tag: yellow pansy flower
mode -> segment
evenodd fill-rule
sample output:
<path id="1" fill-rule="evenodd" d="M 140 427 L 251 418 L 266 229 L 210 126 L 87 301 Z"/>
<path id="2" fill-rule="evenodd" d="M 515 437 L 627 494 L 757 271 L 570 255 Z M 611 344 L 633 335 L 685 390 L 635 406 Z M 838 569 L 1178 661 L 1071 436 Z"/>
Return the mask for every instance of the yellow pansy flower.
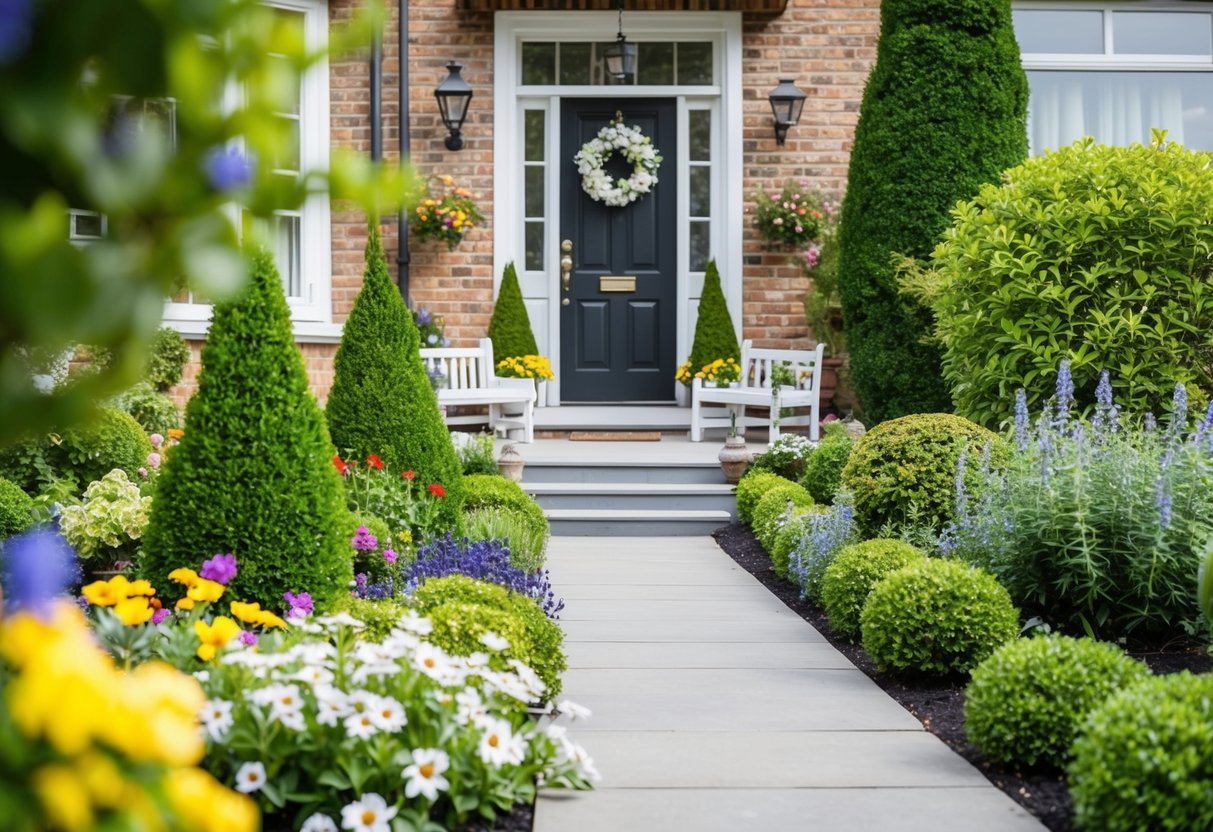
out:
<path id="1" fill-rule="evenodd" d="M 128 596 L 146 596 L 148 597 L 156 595 L 156 590 L 148 580 L 140 579 L 129 583 L 126 591 Z"/>
<path id="2" fill-rule="evenodd" d="M 223 616 L 218 616 L 211 625 L 203 621 L 197 621 L 194 626 L 195 632 L 201 642 L 196 655 L 203 661 L 209 661 L 214 658 L 217 651 L 227 645 L 229 641 L 239 635 L 241 630 L 238 624 L 230 618 Z"/>
<path id="3" fill-rule="evenodd" d="M 187 597 L 196 602 L 213 602 L 218 600 L 223 594 L 225 590 L 225 586 L 215 581 L 199 578 L 196 583 L 189 588 Z"/>
<path id="4" fill-rule="evenodd" d="M 80 776 L 71 766 L 52 764 L 40 768 L 32 774 L 33 786 L 47 818 L 53 827 L 71 832 L 78 830 L 91 830 L 94 822 L 94 814 L 85 785 Z"/>
<path id="5" fill-rule="evenodd" d="M 188 587 L 194 586 L 200 579 L 198 575 L 194 570 L 182 567 L 171 571 L 168 576 L 170 580 L 184 585 Z"/>
<path id="6" fill-rule="evenodd" d="M 87 585 L 82 588 L 82 593 L 91 605 L 101 607 L 110 607 L 127 598 L 127 590 L 129 583 L 125 577 L 118 575 L 108 581 L 96 581 Z"/>
<path id="7" fill-rule="evenodd" d="M 136 596 L 119 601 L 114 608 L 115 612 L 125 626 L 137 626 L 145 623 L 153 617 L 154 610 L 151 606 L 147 597 L 143 596 Z"/>
<path id="8" fill-rule="evenodd" d="M 192 611 L 195 606 L 194 600 L 187 598 L 180 598 L 175 605 L 175 609 L 179 611 Z"/>

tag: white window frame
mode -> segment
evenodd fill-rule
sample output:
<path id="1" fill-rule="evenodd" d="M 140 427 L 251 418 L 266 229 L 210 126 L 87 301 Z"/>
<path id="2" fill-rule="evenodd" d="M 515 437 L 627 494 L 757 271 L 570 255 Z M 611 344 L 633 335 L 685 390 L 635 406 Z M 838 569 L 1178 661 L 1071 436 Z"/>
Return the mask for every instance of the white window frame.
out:
<path id="1" fill-rule="evenodd" d="M 332 322 L 331 211 L 326 193 L 309 194 L 300 209 L 283 213 L 301 216 L 300 230 L 303 297 L 287 297 L 296 337 L 300 341 L 334 342 L 340 339 L 341 326 Z M 300 163 L 302 171 L 328 171 L 331 140 L 329 70 L 327 58 L 321 58 L 309 67 L 301 78 L 300 111 Z M 265 0 L 265 6 L 303 13 L 305 41 L 308 51 L 325 50 L 328 42 L 329 17 L 327 0 Z M 203 303 L 169 301 L 165 305 L 164 322 L 185 336 L 205 337 L 212 313 L 212 305 Z M 226 92 L 226 100 L 233 105 L 242 93 L 234 83 Z M 230 207 L 230 218 L 237 230 L 241 227 L 239 205 Z"/>
<path id="2" fill-rule="evenodd" d="M 560 170 L 568 166 L 551 165 L 546 178 L 545 209 L 548 214 L 544 244 L 545 271 L 524 271 L 525 231 L 522 216 L 524 148 L 522 114 L 525 109 L 544 109 L 547 114 L 546 160 L 552 161 L 557 153 L 561 97 L 620 99 L 662 97 L 677 100 L 678 136 L 687 136 L 688 109 L 709 109 L 713 111 L 710 254 L 719 266 L 726 301 L 735 322 L 741 323 L 744 224 L 741 54 L 742 30 L 740 12 L 629 12 L 625 23 L 629 41 L 711 41 L 714 45 L 714 84 L 698 86 L 656 85 L 521 85 L 521 44 L 525 41 L 557 41 L 612 40 L 618 25 L 618 11 L 512 11 L 496 13 L 494 55 L 494 256 L 495 292 L 506 263 L 514 259 L 523 293 L 539 342 L 546 342 L 557 380 L 549 385 L 549 404 L 559 404 L 560 341 L 559 229 Z M 687 153 L 666 153 L 663 165 L 678 166 L 676 209 L 679 217 L 676 302 L 676 343 L 680 358 L 689 351 L 705 273 L 689 271 L 689 238 L 685 227 L 689 208 L 689 185 Z"/>

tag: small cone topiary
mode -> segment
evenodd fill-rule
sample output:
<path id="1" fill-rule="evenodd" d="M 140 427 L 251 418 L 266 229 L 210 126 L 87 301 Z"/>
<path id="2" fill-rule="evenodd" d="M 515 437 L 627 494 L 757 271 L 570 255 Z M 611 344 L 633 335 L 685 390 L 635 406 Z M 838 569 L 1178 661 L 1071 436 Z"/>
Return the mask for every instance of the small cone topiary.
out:
<path id="1" fill-rule="evenodd" d="M 159 481 L 140 560 L 140 570 L 165 595 L 173 594 L 167 573 L 179 567 L 196 568 L 216 553 L 234 553 L 239 569 L 226 597 L 232 600 L 255 601 L 275 611 L 284 609 L 283 592 L 309 591 L 322 610 L 346 593 L 352 577 L 351 549 L 345 533 L 350 524 L 341 479 L 332 462 L 333 450 L 320 409 L 310 393 L 304 364 L 293 337 L 287 304 L 271 254 L 256 253 L 249 285 L 239 298 L 216 306 L 202 360 L 198 391 L 187 405 L 184 437 L 175 447 Z"/>
<path id="2" fill-rule="evenodd" d="M 366 250 L 367 265 L 363 285 L 345 325 L 342 340 L 334 360 L 335 376 L 326 409 L 331 437 L 340 455 L 360 461 L 375 453 L 393 473 L 412 470 L 423 487 L 439 483 L 446 491 L 438 512 L 441 528 L 454 531 L 461 521 L 463 500 L 462 467 L 438 408 L 436 397 L 421 359 L 418 329 L 389 275 L 377 229 L 372 227 Z"/>
<path id="3" fill-rule="evenodd" d="M 723 293 L 720 276 L 715 261 L 711 259 L 707 266 L 690 359 L 690 371 L 692 375 L 714 360 L 732 358 L 740 360 L 740 349 L 734 325 Z"/>
<path id="4" fill-rule="evenodd" d="M 538 349 L 521 291 L 514 264 L 510 262 L 506 265 L 487 333 L 493 345 L 494 357 L 497 361 L 510 357 L 538 354 Z"/>

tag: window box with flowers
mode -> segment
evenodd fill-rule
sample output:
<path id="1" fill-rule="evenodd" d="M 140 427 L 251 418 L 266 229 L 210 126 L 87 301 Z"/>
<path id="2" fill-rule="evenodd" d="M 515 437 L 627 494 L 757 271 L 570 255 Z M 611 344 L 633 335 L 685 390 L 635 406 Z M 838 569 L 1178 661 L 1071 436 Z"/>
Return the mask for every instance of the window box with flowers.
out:
<path id="1" fill-rule="evenodd" d="M 419 203 L 410 222 L 410 228 L 419 240 L 438 240 L 446 243 L 448 250 L 454 250 L 470 230 L 482 224 L 484 220 L 475 203 L 472 193 L 464 188 L 456 186 L 453 177 L 443 174 L 434 174 L 427 180 L 427 195 Z"/>
<path id="2" fill-rule="evenodd" d="M 547 402 L 547 381 L 554 379 L 554 373 L 551 367 L 550 361 L 546 356 L 538 355 L 525 355 L 521 356 L 506 357 L 497 363 L 495 373 L 498 377 L 517 378 L 527 378 L 535 380 L 537 399 L 537 406 L 545 406 Z"/>

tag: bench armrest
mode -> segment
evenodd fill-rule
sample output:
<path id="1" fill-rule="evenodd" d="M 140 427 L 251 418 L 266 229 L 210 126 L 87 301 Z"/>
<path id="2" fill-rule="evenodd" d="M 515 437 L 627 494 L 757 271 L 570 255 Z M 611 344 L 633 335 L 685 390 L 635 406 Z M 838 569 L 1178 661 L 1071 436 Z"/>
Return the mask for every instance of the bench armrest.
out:
<path id="1" fill-rule="evenodd" d="M 490 387 L 495 387 L 510 390 L 514 392 L 530 392 L 532 401 L 536 400 L 536 390 L 534 380 L 525 378 L 502 377 L 492 376 L 490 379 Z"/>

